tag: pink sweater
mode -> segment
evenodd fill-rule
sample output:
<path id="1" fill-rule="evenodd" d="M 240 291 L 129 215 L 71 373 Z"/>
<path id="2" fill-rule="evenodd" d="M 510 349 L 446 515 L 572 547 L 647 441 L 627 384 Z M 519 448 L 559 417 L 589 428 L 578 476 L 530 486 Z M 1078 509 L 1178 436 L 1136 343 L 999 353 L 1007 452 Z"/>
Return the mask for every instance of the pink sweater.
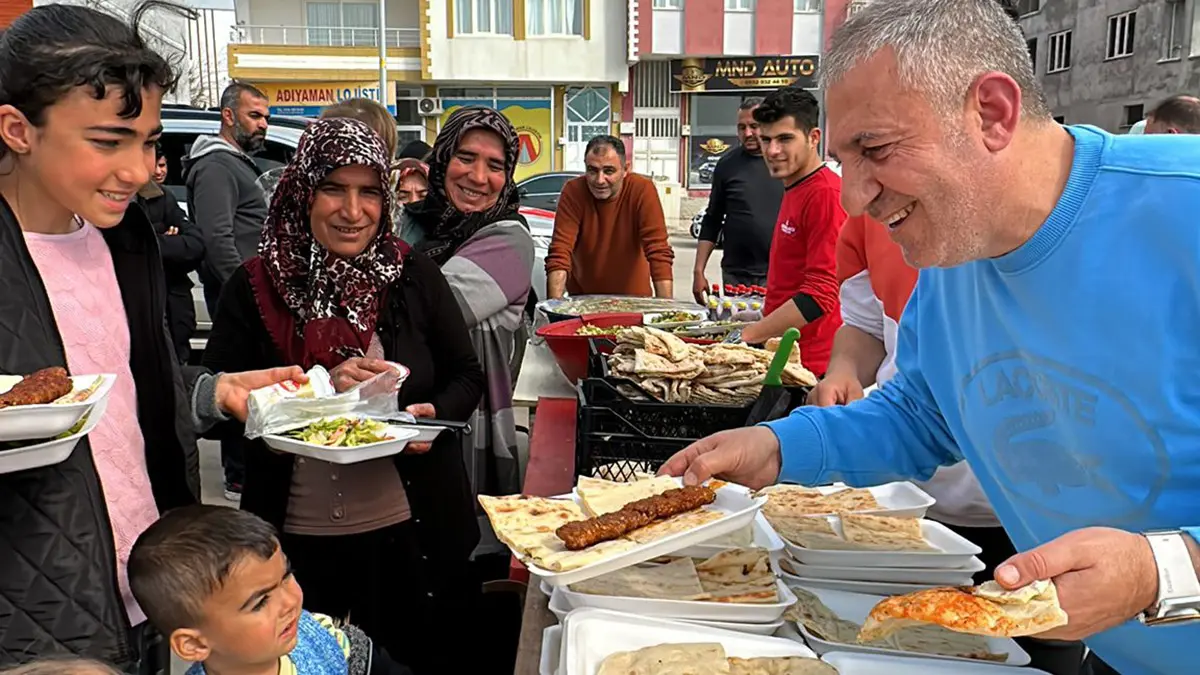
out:
<path id="1" fill-rule="evenodd" d="M 72 374 L 116 374 L 117 380 L 108 400 L 105 415 L 88 437 L 102 486 L 116 545 L 119 585 L 131 625 L 142 623 L 146 618 L 130 593 L 126 568 L 133 541 L 159 517 L 149 481 L 143 439 L 137 418 L 136 393 L 130 366 L 130 336 L 123 302 L 109 250 L 99 230 L 88 224 L 66 236 L 25 233 L 25 240 L 43 281 L 65 349 L 68 368 Z"/>

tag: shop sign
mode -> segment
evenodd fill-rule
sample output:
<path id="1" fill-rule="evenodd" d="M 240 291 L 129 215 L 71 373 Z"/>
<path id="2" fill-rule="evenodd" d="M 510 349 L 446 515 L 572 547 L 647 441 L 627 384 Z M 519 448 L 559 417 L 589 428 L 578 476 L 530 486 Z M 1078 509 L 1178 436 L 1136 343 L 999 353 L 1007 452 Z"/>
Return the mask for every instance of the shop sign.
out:
<path id="1" fill-rule="evenodd" d="M 372 82 L 311 82 L 289 83 L 263 83 L 254 85 L 267 95 L 271 114 L 314 117 L 319 116 L 324 108 L 339 102 L 354 98 L 366 98 L 379 101 L 379 81 Z M 395 85 L 389 81 L 387 97 L 389 111 L 395 115 Z"/>
<path id="2" fill-rule="evenodd" d="M 671 61 L 671 91 L 685 93 L 722 92 L 761 89 L 774 89 L 786 86 L 795 86 L 807 89 L 817 88 L 818 55 L 806 55 L 802 56 L 775 56 L 716 58 L 686 58 Z"/>

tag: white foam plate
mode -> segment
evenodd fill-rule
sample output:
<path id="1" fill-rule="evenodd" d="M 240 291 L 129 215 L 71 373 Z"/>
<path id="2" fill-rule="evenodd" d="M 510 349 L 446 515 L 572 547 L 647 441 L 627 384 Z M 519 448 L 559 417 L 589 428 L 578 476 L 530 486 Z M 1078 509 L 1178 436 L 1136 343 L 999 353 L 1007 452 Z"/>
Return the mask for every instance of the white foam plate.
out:
<path id="1" fill-rule="evenodd" d="M 961 673 L 985 675 L 1012 675 L 1011 665 L 972 661 L 968 663 L 943 659 L 916 657 L 898 657 L 876 654 L 837 651 L 825 653 L 821 659 L 836 668 L 840 675 L 957 675 Z M 1050 675 L 1044 671 L 1028 668 L 1020 671 L 1020 675 Z"/>
<path id="2" fill-rule="evenodd" d="M 110 374 L 71 376 L 73 392 L 84 390 L 96 383 L 97 378 L 101 378 L 100 386 L 85 400 L 74 403 L 55 403 L 7 407 L 0 409 L 0 442 L 53 439 L 74 427 L 84 415 L 106 400 L 117 377 Z M 6 393 L 24 378 L 17 376 L 2 375 L 0 379 L 0 393 Z"/>
<path id="3" fill-rule="evenodd" d="M 398 423 L 393 423 L 388 426 L 396 428 L 415 431 L 416 435 L 409 439 L 408 442 L 431 442 L 435 440 L 439 434 L 446 430 L 448 427 L 429 425 L 414 425 Z"/>
<path id="4" fill-rule="evenodd" d="M 9 450 L 0 450 L 0 473 L 11 473 L 61 463 L 68 458 L 80 440 L 91 432 L 103 417 L 107 406 L 107 395 L 94 403 L 82 427 L 77 433 L 64 437 Z"/>
<path id="5" fill-rule="evenodd" d="M 984 570 L 985 564 L 977 557 L 972 557 L 966 567 L 939 569 L 905 568 L 808 565 L 796 561 L 789 557 L 783 557 L 777 563 L 779 573 L 808 578 L 856 581 L 922 584 L 938 586 L 972 585 L 974 573 Z"/>
<path id="6" fill-rule="evenodd" d="M 754 498 L 746 487 L 725 483 L 716 490 L 716 500 L 704 508 L 720 512 L 723 516 L 709 523 L 644 544 L 640 544 L 624 552 L 579 568 L 562 572 L 555 572 L 541 568 L 530 562 L 525 562 L 530 573 L 538 577 L 551 586 L 563 586 L 596 577 L 625 567 L 670 554 L 732 532 L 751 523 L 762 506 L 767 501 L 765 497 Z"/>
<path id="7" fill-rule="evenodd" d="M 694 624 L 757 635 L 771 636 L 778 630 L 785 625 L 784 619 L 780 618 L 772 622 L 766 623 L 748 623 L 725 621 L 678 619 L 679 621 Z M 573 609 L 566 600 L 560 588 L 552 594 L 548 607 L 561 623 Z"/>
<path id="8" fill-rule="evenodd" d="M 763 515 L 759 512 L 752 523 L 752 546 L 767 549 L 773 559 L 784 551 L 785 546 L 783 540 L 775 532 Z M 710 541 L 678 551 L 673 555 L 706 559 L 731 548 L 737 548 L 732 544 L 714 543 Z M 725 539 L 731 535 L 722 535 L 721 539 Z"/>
<path id="9" fill-rule="evenodd" d="M 860 513 L 898 517 L 910 517 L 923 518 L 929 508 L 935 504 L 935 499 L 910 482 L 893 482 L 867 488 L 874 497 L 879 505 L 878 509 L 857 512 Z M 840 483 L 817 488 L 825 495 L 847 489 L 845 485 Z M 763 489 L 769 493 L 771 487 Z"/>
<path id="10" fill-rule="evenodd" d="M 802 644 L 788 639 L 752 635 L 689 623 L 678 622 L 592 608 L 585 608 L 570 612 L 563 627 L 563 645 L 560 675 L 596 675 L 603 660 L 616 652 L 630 651 L 661 644 L 714 642 L 722 644 L 728 656 L 745 658 L 793 656 L 815 658 L 814 652 Z"/>
<path id="11" fill-rule="evenodd" d="M 391 436 L 391 440 L 347 448 L 334 448 L 308 443 L 282 435 L 267 435 L 262 438 L 268 446 L 276 450 L 336 464 L 352 464 L 395 455 L 400 453 L 410 441 L 414 440 L 419 435 L 415 427 L 402 428 L 401 426 L 388 424 L 385 432 Z M 351 418 L 355 415 L 337 415 L 338 418 L 344 417 Z"/>
<path id="12" fill-rule="evenodd" d="M 539 675 L 556 675 L 557 667 L 561 657 L 560 653 L 561 649 L 563 628 L 557 625 L 548 627 L 543 632 L 542 645 L 539 664 Z"/>
<path id="13" fill-rule="evenodd" d="M 796 597 L 785 583 L 776 580 L 779 602 L 768 604 L 730 603 L 607 596 L 575 592 L 568 587 L 559 587 L 557 591 L 572 609 L 591 607 L 662 618 L 750 623 L 771 623 L 777 621 L 786 609 L 796 602 Z"/>
<path id="14" fill-rule="evenodd" d="M 840 618 L 862 624 L 871 610 L 885 596 L 862 594 L 835 590 L 804 587 L 816 596 L 832 611 Z M 978 660 L 956 657 L 944 657 L 927 654 L 917 654 L 897 650 L 829 642 L 815 636 L 801 623 L 796 622 L 797 627 L 808 644 L 819 654 L 835 651 L 847 651 L 900 656 L 918 656 L 925 659 L 973 663 L 982 663 Z M 1008 638 L 985 638 L 992 653 L 1008 655 L 1004 663 L 1009 666 L 1024 666 L 1030 663 L 1030 657 L 1016 642 Z"/>
<path id="15" fill-rule="evenodd" d="M 857 581 L 799 577 L 782 572 L 781 576 L 785 583 L 801 585 L 807 587 L 828 589 L 875 595 L 901 595 L 937 586 L 929 584 L 917 584 L 886 582 Z M 971 585 L 969 584 L 954 584 L 958 585 Z"/>
<path id="16" fill-rule="evenodd" d="M 825 550 L 802 547 L 784 539 L 785 546 L 790 556 L 804 564 L 832 566 L 916 568 L 933 569 L 949 569 L 962 568 L 970 564 L 973 557 L 981 553 L 982 549 L 940 523 L 930 520 L 920 520 L 922 534 L 927 543 L 935 547 L 938 551 Z M 837 532 L 841 534 L 840 520 L 835 516 L 827 516 L 828 520 Z"/>

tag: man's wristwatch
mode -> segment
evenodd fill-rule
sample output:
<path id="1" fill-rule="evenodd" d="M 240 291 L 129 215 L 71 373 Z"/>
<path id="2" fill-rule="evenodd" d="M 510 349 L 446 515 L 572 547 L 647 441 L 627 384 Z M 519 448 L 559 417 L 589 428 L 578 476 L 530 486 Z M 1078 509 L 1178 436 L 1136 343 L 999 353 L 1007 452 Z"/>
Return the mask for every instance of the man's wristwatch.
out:
<path id="1" fill-rule="evenodd" d="M 1144 533 L 1154 555 L 1158 577 L 1158 595 L 1155 603 L 1138 617 L 1144 625 L 1153 626 L 1200 620 L 1200 579 L 1193 564 L 1187 544 L 1188 533 L 1180 530 L 1165 530 Z"/>

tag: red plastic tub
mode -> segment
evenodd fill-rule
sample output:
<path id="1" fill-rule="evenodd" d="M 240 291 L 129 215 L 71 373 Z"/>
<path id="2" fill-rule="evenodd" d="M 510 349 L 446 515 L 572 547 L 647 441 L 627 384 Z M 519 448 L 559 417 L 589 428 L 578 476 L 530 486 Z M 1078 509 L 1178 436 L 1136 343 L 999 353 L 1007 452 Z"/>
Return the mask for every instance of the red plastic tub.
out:
<path id="1" fill-rule="evenodd" d="M 585 325 L 604 327 L 623 327 L 643 324 L 643 315 L 639 313 L 609 313 L 588 315 L 547 324 L 537 329 L 536 335 L 544 339 L 554 355 L 559 366 L 570 382 L 574 385 L 580 379 L 586 377 L 589 353 L 588 347 L 590 335 L 576 335 L 577 330 Z"/>

